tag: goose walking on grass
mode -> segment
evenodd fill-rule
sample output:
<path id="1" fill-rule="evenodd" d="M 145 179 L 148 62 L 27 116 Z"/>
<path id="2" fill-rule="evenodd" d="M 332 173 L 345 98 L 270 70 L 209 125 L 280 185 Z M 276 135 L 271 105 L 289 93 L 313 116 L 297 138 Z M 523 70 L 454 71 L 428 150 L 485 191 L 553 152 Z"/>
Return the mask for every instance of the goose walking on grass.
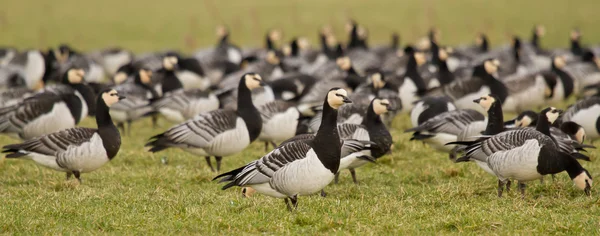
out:
<path id="1" fill-rule="evenodd" d="M 251 90 L 260 87 L 264 85 L 261 76 L 255 73 L 247 73 L 241 77 L 238 87 L 237 110 L 222 109 L 200 114 L 189 120 L 177 125 L 162 133 L 152 137 L 146 146 L 150 147 L 150 152 L 157 152 L 169 148 L 178 148 L 196 155 L 204 156 L 211 170 L 215 171 L 210 160 L 210 156 L 215 156 L 217 166 L 216 171 L 220 170 L 222 157 L 232 155 L 240 152 L 246 148 L 251 142 L 258 138 L 262 128 L 262 122 L 260 113 L 253 104 L 251 97 Z"/>
<path id="2" fill-rule="evenodd" d="M 67 180 L 73 175 L 81 182 L 81 174 L 91 172 L 99 168 L 114 158 L 120 149 L 121 143 L 120 133 L 112 121 L 109 112 L 109 107 L 125 97 L 119 95 L 117 91 L 111 89 L 103 91 L 97 98 L 97 110 L 96 117 L 97 129 L 80 127 L 68 129 L 45 135 L 31 139 L 19 144 L 7 145 L 3 147 L 3 153 L 8 153 L 6 158 L 14 158 L 29 159 L 34 161 L 39 165 L 67 173 Z"/>
<path id="3" fill-rule="evenodd" d="M 303 139 L 286 142 L 261 158 L 237 169 L 220 175 L 213 179 L 219 179 L 223 182 L 230 181 L 222 189 L 226 189 L 233 186 L 250 187 L 260 193 L 273 197 L 285 199 L 288 210 L 293 211 L 288 199 L 296 209 L 299 195 L 309 195 L 320 191 L 332 181 L 340 166 L 341 146 L 336 122 L 337 118 L 337 111 L 343 104 L 351 102 L 347 97 L 347 93 L 344 89 L 334 88 L 328 92 L 323 105 L 324 109 L 323 120 L 317 133 L 313 139 Z"/>
<path id="4" fill-rule="evenodd" d="M 501 197 L 506 182 L 511 179 L 518 180 L 521 193 L 524 197 L 525 189 L 525 182 L 542 178 L 545 175 L 559 173 L 563 171 L 567 172 L 577 188 L 584 190 L 587 195 L 591 194 L 592 178 L 588 171 L 582 167 L 580 163 L 573 157 L 567 153 L 561 152 L 555 140 L 550 133 L 550 124 L 554 122 L 559 116 L 559 110 L 551 107 L 543 110 L 540 114 L 536 129 L 520 129 L 508 131 L 474 141 L 456 142 L 454 144 L 466 145 L 466 154 L 457 160 L 457 162 L 469 161 L 473 159 L 487 163 L 489 167 L 498 178 L 498 196 Z"/>

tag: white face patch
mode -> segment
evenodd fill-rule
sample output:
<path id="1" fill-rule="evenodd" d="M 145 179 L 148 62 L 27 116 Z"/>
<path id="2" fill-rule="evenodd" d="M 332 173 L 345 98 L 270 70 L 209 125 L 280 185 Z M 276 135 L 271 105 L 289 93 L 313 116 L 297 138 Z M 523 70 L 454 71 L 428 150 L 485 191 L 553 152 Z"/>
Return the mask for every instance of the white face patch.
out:
<path id="1" fill-rule="evenodd" d="M 118 102 L 119 101 L 119 97 L 117 91 L 113 89 L 114 90 L 111 90 L 102 94 L 102 98 L 107 106 L 109 107 Z"/>
<path id="2" fill-rule="evenodd" d="M 351 67 L 351 62 L 349 57 L 341 57 L 336 60 L 336 64 L 343 70 L 346 71 L 350 69 Z"/>
<path id="3" fill-rule="evenodd" d="M 419 66 L 424 64 L 426 61 L 425 55 L 421 52 L 415 52 L 414 55 L 416 61 Z"/>
<path id="4" fill-rule="evenodd" d="M 596 57 L 594 57 L 594 62 L 599 69 L 600 67 L 600 58 Z"/>
<path id="5" fill-rule="evenodd" d="M 326 44 L 330 47 L 332 47 L 336 45 L 337 43 L 337 38 L 336 40 L 335 36 L 329 34 L 329 35 L 326 36 Z"/>
<path id="6" fill-rule="evenodd" d="M 444 61 L 448 58 L 448 52 L 447 54 L 446 50 L 442 49 L 439 49 L 438 55 L 441 60 Z"/>
<path id="7" fill-rule="evenodd" d="M 573 179 L 573 181 L 577 188 L 581 189 L 579 190 L 584 190 L 587 186 L 586 181 L 587 179 L 587 183 L 592 187 L 592 179 L 588 176 L 586 172 L 583 172 Z"/>
<path id="8" fill-rule="evenodd" d="M 560 69 L 564 67 L 566 63 L 563 57 L 558 56 L 554 58 L 554 64 L 557 68 L 561 68 Z"/>
<path id="9" fill-rule="evenodd" d="M 128 77 L 126 73 L 122 72 L 119 72 L 114 75 L 113 80 L 115 83 L 116 84 L 120 84 L 124 82 L 127 78 Z"/>
<path id="10" fill-rule="evenodd" d="M 252 90 L 256 88 L 261 87 L 260 83 L 262 80 L 261 76 L 257 74 L 247 74 L 244 76 L 245 82 L 245 83 L 248 89 Z"/>
<path id="11" fill-rule="evenodd" d="M 337 89 L 339 90 L 333 90 L 328 92 L 327 101 L 330 106 L 335 109 L 337 109 L 343 105 L 344 103 L 344 97 L 347 97 L 347 93 L 346 90 L 342 89 Z"/>
<path id="12" fill-rule="evenodd" d="M 151 80 L 152 72 L 147 70 L 142 69 L 139 71 L 140 77 L 140 79 L 142 83 L 146 84 L 150 84 L 151 82 Z"/>
<path id="13" fill-rule="evenodd" d="M 571 30 L 570 38 L 573 40 L 578 40 L 580 36 L 580 34 L 577 30 L 573 30 L 572 32 Z"/>
<path id="14" fill-rule="evenodd" d="M 380 115 L 385 113 L 388 111 L 388 107 L 390 103 L 389 100 L 385 99 L 379 100 L 381 99 L 375 99 L 375 101 L 373 101 L 373 109 L 375 113 L 375 114 Z"/>
<path id="15" fill-rule="evenodd" d="M 285 56 L 290 56 L 292 53 L 291 47 L 289 45 L 285 45 L 284 47 L 283 45 L 282 51 Z"/>
<path id="16" fill-rule="evenodd" d="M 584 129 L 583 128 L 579 128 L 575 135 L 576 140 L 580 143 L 583 143 L 585 140 L 586 134 Z"/>
<path id="17" fill-rule="evenodd" d="M 269 33 L 269 38 L 271 41 L 275 41 L 276 42 L 280 40 L 281 40 L 282 36 L 282 32 L 279 30 L 271 30 Z"/>
<path id="18" fill-rule="evenodd" d="M 527 116 L 524 116 L 519 122 L 520 125 L 516 125 L 519 127 L 526 127 L 530 126 L 533 121 L 532 121 L 531 117 Z"/>
<path id="19" fill-rule="evenodd" d="M 490 74 L 494 74 L 498 69 L 499 62 L 497 63 L 496 64 L 497 60 L 492 60 L 494 61 L 488 61 L 484 62 L 484 66 L 487 73 L 488 72 Z"/>
<path id="20" fill-rule="evenodd" d="M 85 74 L 86 73 L 82 70 L 80 69 L 70 69 L 68 72 L 68 79 L 69 83 L 73 84 L 77 84 L 82 83 L 83 79 L 83 77 Z"/>
<path id="21" fill-rule="evenodd" d="M 486 112 L 489 111 L 490 108 L 495 101 L 495 99 L 493 97 L 489 96 L 483 96 L 479 102 L 480 105 L 484 108 Z"/>
<path id="22" fill-rule="evenodd" d="M 371 75 L 371 80 L 375 89 L 380 89 L 384 87 L 386 83 L 383 81 L 382 76 L 380 73 L 376 73 Z"/>
<path id="23" fill-rule="evenodd" d="M 481 46 L 483 43 L 483 37 L 484 36 L 480 35 L 475 38 L 475 42 L 477 46 Z"/>
<path id="24" fill-rule="evenodd" d="M 310 46 L 310 42 L 305 38 L 299 38 L 297 41 L 298 47 L 301 49 L 308 49 Z"/>
<path id="25" fill-rule="evenodd" d="M 216 34 L 218 38 L 225 36 L 227 33 L 227 29 L 223 26 L 217 26 L 216 30 Z"/>
<path id="26" fill-rule="evenodd" d="M 175 65 L 179 62 L 178 61 L 176 57 L 172 57 L 171 56 L 163 58 L 163 67 L 168 70 L 173 70 Z"/>
<path id="27" fill-rule="evenodd" d="M 541 25 L 538 25 L 536 28 L 536 34 L 539 36 L 544 36 L 545 34 L 545 27 Z"/>
<path id="28" fill-rule="evenodd" d="M 276 65 L 280 63 L 280 59 L 278 58 L 274 52 L 270 51 L 267 54 L 266 61 L 271 64 L 274 65 Z"/>
<path id="29" fill-rule="evenodd" d="M 559 112 L 552 112 L 556 110 L 556 109 L 552 107 L 551 110 L 546 113 L 546 115 L 548 119 L 548 120 L 552 125 L 555 122 L 560 114 Z"/>

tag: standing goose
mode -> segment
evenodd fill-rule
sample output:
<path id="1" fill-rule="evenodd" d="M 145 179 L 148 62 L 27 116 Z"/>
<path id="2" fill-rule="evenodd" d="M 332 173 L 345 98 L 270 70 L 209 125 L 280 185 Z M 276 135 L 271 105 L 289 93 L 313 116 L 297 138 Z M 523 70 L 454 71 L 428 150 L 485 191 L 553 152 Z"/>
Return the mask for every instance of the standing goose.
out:
<path id="1" fill-rule="evenodd" d="M 196 155 L 200 155 L 204 156 L 211 170 L 215 171 L 210 161 L 210 156 L 215 156 L 217 166 L 216 171 L 220 170 L 222 157 L 232 155 L 242 151 L 253 141 L 258 138 L 262 127 L 262 120 L 259 112 L 253 104 L 251 97 L 251 90 L 262 86 L 264 83 L 259 75 L 255 73 L 247 73 L 241 77 L 238 87 L 237 110 L 223 109 L 216 110 L 198 115 L 192 119 L 177 125 L 162 133 L 152 137 L 146 145 L 150 147 L 150 152 L 157 152 L 169 148 L 178 148 Z"/>
<path id="2" fill-rule="evenodd" d="M 289 211 L 293 208 L 289 205 L 288 198 L 296 209 L 298 195 L 309 195 L 320 191 L 332 181 L 340 166 L 341 147 L 336 123 L 337 117 L 337 109 L 345 103 L 349 103 L 346 90 L 333 87 L 327 94 L 323 106 L 324 112 L 323 121 L 314 139 L 289 141 L 283 144 L 259 159 L 239 168 L 217 176 L 213 179 L 223 178 L 220 182 L 231 181 L 223 187 L 223 190 L 233 186 L 250 187 L 262 194 L 278 198 L 284 198 Z"/>
<path id="3" fill-rule="evenodd" d="M 419 98 L 427 89 L 426 84 L 416 68 L 426 62 L 425 55 L 421 52 L 412 52 L 408 60 L 406 67 L 406 72 L 401 77 L 401 81 L 398 92 L 402 103 L 402 108 L 404 112 L 409 112 L 413 109 L 414 104 Z"/>
<path id="4" fill-rule="evenodd" d="M 120 149 L 121 141 L 119 132 L 112 122 L 109 112 L 109 107 L 125 97 L 118 94 L 115 90 L 105 90 L 97 97 L 97 110 L 96 117 L 97 129 L 80 127 L 67 129 L 28 140 L 22 143 L 9 145 L 3 147 L 3 153 L 8 153 L 6 158 L 17 158 L 30 159 L 42 166 L 67 173 L 67 180 L 73 175 L 81 182 L 81 173 L 89 173 L 99 168 L 114 158 Z"/>
<path id="5" fill-rule="evenodd" d="M 358 182 L 356 176 L 355 169 L 373 161 L 370 159 L 376 159 L 381 157 L 389 152 L 393 143 L 392 137 L 388 130 L 379 116 L 393 109 L 390 108 L 391 104 L 388 100 L 374 98 L 367 110 L 366 115 L 361 124 L 338 124 L 338 131 L 342 140 L 348 140 L 352 139 L 362 141 L 370 141 L 376 144 L 369 150 L 365 150 L 352 155 L 342 156 L 339 169 L 340 171 L 346 169 L 350 171 L 353 181 L 356 185 Z M 336 184 L 339 173 L 339 172 L 336 175 Z"/>
<path id="6" fill-rule="evenodd" d="M 521 193 L 524 197 L 525 187 L 525 182 L 533 180 L 539 179 L 544 175 L 559 173 L 566 170 L 569 175 L 574 182 L 577 188 L 584 190 L 587 195 L 591 194 L 592 178 L 588 171 L 583 168 L 576 159 L 569 155 L 560 151 L 554 140 L 550 135 L 550 124 L 554 122 L 559 116 L 559 111 L 554 108 L 546 108 L 540 114 L 536 128 L 536 130 L 530 129 L 519 129 L 505 132 L 486 138 L 470 142 L 456 142 L 456 144 L 467 145 L 466 154 L 457 160 L 457 162 L 467 161 L 473 159 L 485 162 L 498 178 L 498 196 L 501 197 L 506 182 L 511 179 L 518 180 Z"/>
<path id="7" fill-rule="evenodd" d="M 18 138 L 25 140 L 65 129 L 72 128 L 88 115 L 88 107 L 84 98 L 77 90 L 83 81 L 84 74 L 83 70 L 72 68 L 63 77 L 63 82 L 65 87 L 56 87 L 52 90 L 39 93 L 27 98 L 15 105 L 4 107 L 0 109 L 0 132 Z"/>
<path id="8" fill-rule="evenodd" d="M 551 76 L 555 76 L 556 84 L 552 92 L 551 103 L 557 103 L 562 102 L 570 97 L 573 93 L 575 87 L 573 77 L 569 74 L 565 72 L 564 68 L 566 64 L 565 58 L 562 56 L 556 56 L 552 58 Z"/>

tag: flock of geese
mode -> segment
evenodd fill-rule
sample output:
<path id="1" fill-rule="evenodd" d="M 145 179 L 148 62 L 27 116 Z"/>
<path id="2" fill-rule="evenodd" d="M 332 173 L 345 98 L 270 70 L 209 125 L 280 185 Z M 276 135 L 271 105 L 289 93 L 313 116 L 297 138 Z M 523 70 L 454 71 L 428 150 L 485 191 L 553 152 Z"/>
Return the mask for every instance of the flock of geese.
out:
<path id="1" fill-rule="evenodd" d="M 306 39 L 297 37 L 284 44 L 280 30 L 268 30 L 263 48 L 240 48 L 231 42 L 229 29 L 217 27 L 218 45 L 186 55 L 173 51 L 155 52 L 135 55 L 124 49 L 116 48 L 84 53 L 64 44 L 47 50 L 18 50 L 8 47 L 0 49 L 0 132 L 24 141 L 2 147 L 7 158 L 29 159 L 42 166 L 66 173 L 67 179 L 73 176 L 81 182 L 81 175 L 98 169 L 116 156 L 121 146 L 121 133 L 128 137 L 132 132 L 131 123 L 150 116 L 154 125 L 161 118 L 177 124 L 150 138 L 145 146 L 150 153 L 175 148 L 203 157 L 212 171 L 220 172 L 223 157 L 240 153 L 254 141 L 264 142 L 266 155 L 243 166 L 218 175 L 213 179 L 225 183 L 223 190 L 238 185 L 246 197 L 255 192 L 285 200 L 288 210 L 297 208 L 298 196 L 319 193 L 347 168 L 357 184 L 356 169 L 390 153 L 394 142 L 389 130 L 394 116 L 409 115 L 413 127 L 404 132 L 412 133 L 411 140 L 421 141 L 438 151 L 447 153 L 453 162 L 474 162 L 485 171 L 498 179 L 498 196 L 510 188 L 511 181 L 518 181 L 518 188 L 524 196 L 526 182 L 566 171 L 576 187 L 589 195 L 592 187 L 592 176 L 578 160 L 591 161 L 585 152 L 593 146 L 583 141 L 600 137 L 600 46 L 583 47 L 577 29 L 569 35 L 570 47 L 565 49 L 545 49 L 541 42 L 545 29 L 535 25 L 529 42 L 515 36 L 509 45 L 493 48 L 485 34 L 478 34 L 474 45 L 441 46 L 438 31 L 432 29 L 426 37 L 414 44 L 401 47 L 398 34 L 392 34 L 391 44 L 374 47 L 368 44 L 368 29 L 351 20 L 345 29 L 349 39 L 343 44 L 338 42 L 330 28 L 324 27 L 319 33 L 320 47 L 311 47 Z M 95 116 L 97 129 L 76 127 L 87 116 Z M 564 112 L 551 106 L 562 104 L 573 96 L 579 99 Z M 503 117 L 504 112 L 519 113 L 515 119 L 508 120 Z"/>

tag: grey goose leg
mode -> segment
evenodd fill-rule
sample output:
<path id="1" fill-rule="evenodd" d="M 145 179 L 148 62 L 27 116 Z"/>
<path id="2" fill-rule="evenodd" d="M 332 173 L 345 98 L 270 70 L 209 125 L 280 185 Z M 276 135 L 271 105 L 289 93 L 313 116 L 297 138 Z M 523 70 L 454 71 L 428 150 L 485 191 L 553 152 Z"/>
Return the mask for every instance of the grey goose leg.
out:
<path id="1" fill-rule="evenodd" d="M 340 172 L 336 173 L 334 179 L 334 183 L 337 184 L 339 183 L 339 173 Z"/>
<path id="2" fill-rule="evenodd" d="M 540 184 L 544 184 L 544 177 L 543 175 L 540 179 Z"/>
<path id="3" fill-rule="evenodd" d="M 220 171 L 222 158 L 221 156 L 215 156 L 217 168 L 216 169 L 218 173 Z"/>
<path id="4" fill-rule="evenodd" d="M 519 181 L 518 186 L 521 193 L 522 198 L 525 198 L 525 192 L 526 184 L 523 183 Z"/>
<path id="5" fill-rule="evenodd" d="M 273 147 L 274 150 L 278 145 L 273 141 L 270 142 L 270 143 Z"/>
<path id="6" fill-rule="evenodd" d="M 117 123 L 118 130 L 119 128 L 123 133 L 124 135 L 125 133 L 126 132 L 124 123 Z"/>
<path id="7" fill-rule="evenodd" d="M 502 180 L 498 180 L 498 186 L 497 191 L 498 197 L 502 197 L 502 196 L 504 189 L 505 184 Z"/>
<path id="8" fill-rule="evenodd" d="M 320 195 L 322 197 L 326 197 L 327 195 L 327 193 L 323 190 L 325 189 L 322 189 Z"/>
<path id="9" fill-rule="evenodd" d="M 289 198 L 285 198 L 284 200 L 286 204 L 288 211 L 292 212 L 293 210 L 288 199 Z"/>
<path id="10" fill-rule="evenodd" d="M 210 158 L 210 156 L 205 156 L 205 159 L 212 172 L 215 172 L 215 170 L 212 165 Z"/>
<path id="11" fill-rule="evenodd" d="M 73 174 L 71 172 L 67 172 L 66 175 L 66 180 L 69 180 L 72 176 Z"/>
<path id="12" fill-rule="evenodd" d="M 157 123 L 158 125 L 158 115 L 154 114 L 151 117 L 152 122 L 152 126 L 153 128 L 157 128 L 158 127 Z"/>
<path id="13" fill-rule="evenodd" d="M 556 175 L 554 174 L 551 175 L 552 179 L 553 184 L 556 180 Z"/>
<path id="14" fill-rule="evenodd" d="M 265 146 L 264 151 L 267 152 L 268 150 L 268 148 L 269 142 L 264 141 L 266 142 L 264 142 Z"/>
<path id="15" fill-rule="evenodd" d="M 512 182 L 509 180 L 507 180 L 506 183 L 506 189 L 507 195 L 510 191 L 511 185 Z"/>
<path id="16" fill-rule="evenodd" d="M 358 180 L 357 179 L 355 169 L 351 168 L 349 170 L 351 174 L 354 184 L 358 184 Z"/>

